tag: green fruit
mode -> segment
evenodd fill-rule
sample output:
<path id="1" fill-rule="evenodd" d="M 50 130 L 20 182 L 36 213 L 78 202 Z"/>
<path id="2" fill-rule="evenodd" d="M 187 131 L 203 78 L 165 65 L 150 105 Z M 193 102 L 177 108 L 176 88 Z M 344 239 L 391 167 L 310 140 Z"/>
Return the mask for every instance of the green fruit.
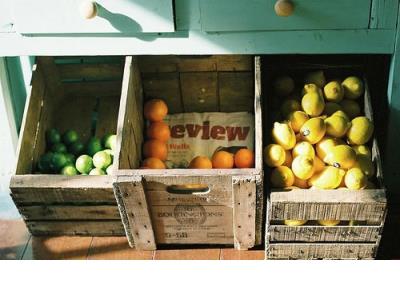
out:
<path id="1" fill-rule="evenodd" d="M 108 175 L 112 175 L 113 171 L 113 165 L 110 165 L 106 170 L 106 174 Z"/>
<path id="2" fill-rule="evenodd" d="M 74 155 L 70 153 L 68 153 L 64 156 L 66 156 L 68 163 L 69 164 L 74 165 L 76 160 L 76 159 Z"/>
<path id="3" fill-rule="evenodd" d="M 79 136 L 77 132 L 73 130 L 69 130 L 65 132 L 63 136 L 63 142 L 68 145 L 72 144 L 78 141 L 79 140 Z"/>
<path id="4" fill-rule="evenodd" d="M 92 170 L 93 166 L 93 162 L 92 157 L 91 157 L 87 155 L 81 155 L 76 161 L 75 166 L 78 171 L 82 174 L 87 174 Z"/>
<path id="5" fill-rule="evenodd" d="M 92 169 L 89 173 L 89 175 L 103 175 L 107 174 L 101 169 L 99 168 L 96 168 Z"/>
<path id="6" fill-rule="evenodd" d="M 52 159 L 53 155 L 53 153 L 51 152 L 47 152 L 46 154 L 42 155 L 38 163 L 38 168 L 41 173 L 49 173 L 52 171 L 51 164 Z"/>
<path id="7" fill-rule="evenodd" d="M 70 144 L 69 148 L 69 152 L 75 155 L 76 156 L 80 155 L 84 152 L 85 148 L 85 145 L 81 142 L 79 141 L 73 142 L 75 143 Z"/>
<path id="8" fill-rule="evenodd" d="M 53 129 L 48 130 L 46 133 L 46 140 L 49 145 L 50 145 L 62 142 L 61 141 L 61 137 L 60 134 L 57 130 L 53 128 Z"/>
<path id="9" fill-rule="evenodd" d="M 93 157 L 93 164 L 96 168 L 105 169 L 112 163 L 112 158 L 110 154 L 104 151 L 99 151 L 101 152 L 97 152 Z"/>
<path id="10" fill-rule="evenodd" d="M 100 139 L 95 137 L 92 137 L 89 141 L 86 148 L 86 151 L 88 155 L 92 156 L 103 149 Z"/>
<path id="11" fill-rule="evenodd" d="M 61 170 L 61 174 L 70 176 L 77 175 L 78 173 L 74 165 L 68 165 L 66 166 Z"/>
<path id="12" fill-rule="evenodd" d="M 112 156 L 113 158 L 114 154 L 113 150 L 109 149 L 104 149 L 106 150 L 102 150 L 107 153 L 111 156 Z"/>
<path id="13" fill-rule="evenodd" d="M 68 160 L 65 154 L 61 153 L 54 153 L 51 160 L 51 166 L 53 170 L 53 171 L 58 172 L 65 166 L 68 164 Z"/>
<path id="14" fill-rule="evenodd" d="M 55 144 L 51 147 L 51 151 L 55 153 L 66 153 L 67 151 L 67 147 L 62 143 L 57 143 Z"/>
<path id="15" fill-rule="evenodd" d="M 103 141 L 104 147 L 112 150 L 115 150 L 116 144 L 116 136 L 114 133 L 113 135 L 110 134 L 106 135 L 103 139 Z"/>

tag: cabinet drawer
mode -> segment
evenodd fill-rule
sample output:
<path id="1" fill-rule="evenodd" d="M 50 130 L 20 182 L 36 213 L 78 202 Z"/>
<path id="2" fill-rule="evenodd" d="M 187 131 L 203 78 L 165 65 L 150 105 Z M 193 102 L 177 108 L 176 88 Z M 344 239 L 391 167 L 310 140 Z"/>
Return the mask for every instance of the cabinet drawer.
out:
<path id="1" fill-rule="evenodd" d="M 79 12 L 80 5 L 85 1 L 81 0 L 12 0 L 15 18 L 15 27 L 17 32 L 24 34 L 71 34 L 84 33 L 88 34 L 93 33 L 117 33 L 172 32 L 174 31 L 174 20 L 172 0 L 97 0 L 97 16 L 91 19 L 84 19 Z"/>
<path id="2" fill-rule="evenodd" d="M 200 0 L 202 30 L 211 32 L 216 31 L 240 31 L 263 30 L 283 30 L 328 29 L 368 29 L 371 5 L 371 0 L 296 0 L 292 0 L 294 7 L 293 14 L 288 17 L 281 17 L 276 15 L 274 8 L 276 0 L 248 0 L 244 1 L 240 0 Z"/>

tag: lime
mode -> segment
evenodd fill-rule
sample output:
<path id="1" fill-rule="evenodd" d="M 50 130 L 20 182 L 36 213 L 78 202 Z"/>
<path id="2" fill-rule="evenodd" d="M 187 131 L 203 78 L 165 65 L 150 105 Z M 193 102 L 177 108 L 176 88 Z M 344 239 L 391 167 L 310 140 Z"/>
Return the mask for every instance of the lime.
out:
<path id="1" fill-rule="evenodd" d="M 69 130 L 65 132 L 62 138 L 63 138 L 63 142 L 68 145 L 77 142 L 79 140 L 79 136 L 77 132 L 73 130 Z"/>
<path id="2" fill-rule="evenodd" d="M 116 135 L 114 134 L 107 134 L 103 139 L 103 143 L 105 148 L 111 149 L 114 150 L 116 146 Z"/>
<path id="3" fill-rule="evenodd" d="M 38 163 L 38 168 L 41 173 L 50 173 L 52 169 L 51 168 L 51 162 L 53 155 L 53 153 L 51 152 L 47 152 L 46 154 L 42 155 Z"/>
<path id="4" fill-rule="evenodd" d="M 58 153 L 54 153 L 51 160 L 51 168 L 54 170 L 52 171 L 58 172 L 65 166 L 68 164 L 68 160 L 65 154 L 57 152 Z"/>
<path id="5" fill-rule="evenodd" d="M 113 171 L 113 165 L 110 165 L 106 170 L 106 174 L 108 175 L 112 175 Z"/>
<path id="6" fill-rule="evenodd" d="M 113 150 L 109 149 L 104 149 L 106 150 L 102 150 L 107 153 L 111 156 L 112 156 L 113 158 L 114 154 Z"/>
<path id="7" fill-rule="evenodd" d="M 103 149 L 102 146 L 100 139 L 95 137 L 92 137 L 89 141 L 86 148 L 87 152 L 88 155 L 92 156 L 96 153 L 102 150 Z"/>
<path id="8" fill-rule="evenodd" d="M 91 157 L 87 155 L 81 155 L 76 161 L 75 165 L 77 170 L 81 173 L 84 174 L 88 174 L 91 170 L 93 167 L 93 162 L 92 157 Z"/>
<path id="9" fill-rule="evenodd" d="M 99 151 L 101 152 L 97 152 L 93 157 L 93 163 L 96 168 L 105 169 L 112 163 L 112 158 L 110 154 L 104 151 Z"/>
<path id="10" fill-rule="evenodd" d="M 62 143 L 55 143 L 57 144 L 53 144 L 52 148 L 51 146 L 51 151 L 55 153 L 66 153 L 67 151 L 67 147 Z"/>
<path id="11" fill-rule="evenodd" d="M 54 144 L 61 142 L 61 138 L 60 134 L 57 130 L 53 128 L 53 129 L 48 130 L 46 133 L 46 139 L 47 143 L 51 145 Z"/>
<path id="12" fill-rule="evenodd" d="M 82 142 L 78 141 L 75 142 L 69 145 L 69 152 L 75 155 L 76 156 L 80 155 L 84 152 L 85 146 Z"/>
<path id="13" fill-rule="evenodd" d="M 61 170 L 61 174 L 70 176 L 77 175 L 78 173 L 74 165 L 68 165 L 66 166 Z"/>
<path id="14" fill-rule="evenodd" d="M 76 160 L 76 159 L 74 155 L 70 153 L 68 153 L 64 156 L 66 156 L 68 163 L 69 164 L 74 165 Z"/>
<path id="15" fill-rule="evenodd" d="M 89 175 L 105 175 L 105 173 L 102 169 L 98 168 L 96 168 L 92 169 L 89 173 Z"/>

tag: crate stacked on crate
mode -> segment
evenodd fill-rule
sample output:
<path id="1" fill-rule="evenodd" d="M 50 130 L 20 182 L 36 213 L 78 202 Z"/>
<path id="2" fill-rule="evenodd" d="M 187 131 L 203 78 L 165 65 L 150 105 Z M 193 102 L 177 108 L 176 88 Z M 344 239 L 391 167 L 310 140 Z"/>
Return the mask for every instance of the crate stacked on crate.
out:
<path id="1" fill-rule="evenodd" d="M 373 123 L 371 100 L 367 81 L 364 77 L 363 65 L 318 64 L 296 63 L 269 64 L 264 62 L 268 95 L 266 97 L 267 112 L 264 118 L 268 126 L 277 121 L 291 121 L 276 124 L 268 129 L 272 136 L 264 136 L 268 140 L 265 144 L 276 143 L 265 148 L 264 159 L 269 168 L 266 172 L 267 182 L 271 188 L 267 206 L 266 243 L 266 259 L 370 259 L 376 256 L 386 215 L 386 197 L 378 145 L 375 136 L 369 137 L 373 126 L 364 118 L 367 130 L 362 129 L 354 134 L 359 129 L 357 124 L 361 119 L 355 120 L 356 116 L 365 116 Z M 298 135 L 280 139 L 278 130 L 290 132 Z M 337 114 L 343 117 L 334 122 L 329 118 Z M 319 119 L 315 125 L 308 123 L 314 119 Z M 304 112 L 295 116 L 294 111 Z M 306 97 L 307 93 L 316 92 Z"/>
<path id="2" fill-rule="evenodd" d="M 51 147 L 52 142 L 60 141 L 57 130 L 62 133 L 68 130 L 67 144 L 79 138 L 81 147 L 93 136 L 100 138 L 109 133 L 116 133 L 122 81 L 124 57 L 37 57 L 33 69 L 30 94 L 26 104 L 18 149 L 17 168 L 10 185 L 12 197 L 32 234 L 37 235 L 125 235 L 112 188 L 114 179 L 112 175 L 97 176 L 73 175 L 61 175 L 61 170 L 50 165 L 51 170 L 42 163 L 45 151 L 66 148 L 60 143 Z M 67 174 L 78 174 L 72 165 L 62 173 Z M 58 160 L 58 166 L 65 161 L 62 155 Z"/>
<path id="3" fill-rule="evenodd" d="M 114 187 L 125 229 L 130 245 L 138 249 L 154 249 L 159 245 L 202 245 L 234 245 L 239 249 L 247 249 L 261 243 L 263 209 L 261 107 L 260 60 L 251 56 L 146 56 L 129 58 L 125 66 L 121 104 L 118 126 L 116 162 L 118 166 L 118 177 Z M 145 103 L 152 99 L 162 99 L 167 106 L 169 114 L 201 112 L 251 112 L 254 116 L 254 140 L 255 166 L 250 168 L 211 169 L 177 168 L 163 169 L 163 165 L 150 168 L 151 164 L 141 162 L 148 154 L 146 149 L 143 157 L 142 149 L 145 142 L 146 122 L 143 111 Z M 159 158 L 164 159 L 164 153 Z"/>

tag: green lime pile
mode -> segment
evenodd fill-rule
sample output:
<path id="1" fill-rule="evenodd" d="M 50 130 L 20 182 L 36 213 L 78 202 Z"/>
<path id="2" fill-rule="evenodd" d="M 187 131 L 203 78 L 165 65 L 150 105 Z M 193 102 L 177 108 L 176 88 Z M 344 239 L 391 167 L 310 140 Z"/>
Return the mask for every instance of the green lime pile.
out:
<path id="1" fill-rule="evenodd" d="M 106 134 L 101 141 L 98 137 L 93 137 L 85 144 L 81 141 L 78 133 L 73 130 L 67 130 L 62 136 L 57 129 L 51 129 L 46 132 L 47 152 L 40 157 L 37 165 L 38 172 L 46 174 L 61 174 L 70 176 L 79 174 L 84 175 L 110 175 L 112 171 L 113 157 L 116 145 L 116 134 Z"/>

